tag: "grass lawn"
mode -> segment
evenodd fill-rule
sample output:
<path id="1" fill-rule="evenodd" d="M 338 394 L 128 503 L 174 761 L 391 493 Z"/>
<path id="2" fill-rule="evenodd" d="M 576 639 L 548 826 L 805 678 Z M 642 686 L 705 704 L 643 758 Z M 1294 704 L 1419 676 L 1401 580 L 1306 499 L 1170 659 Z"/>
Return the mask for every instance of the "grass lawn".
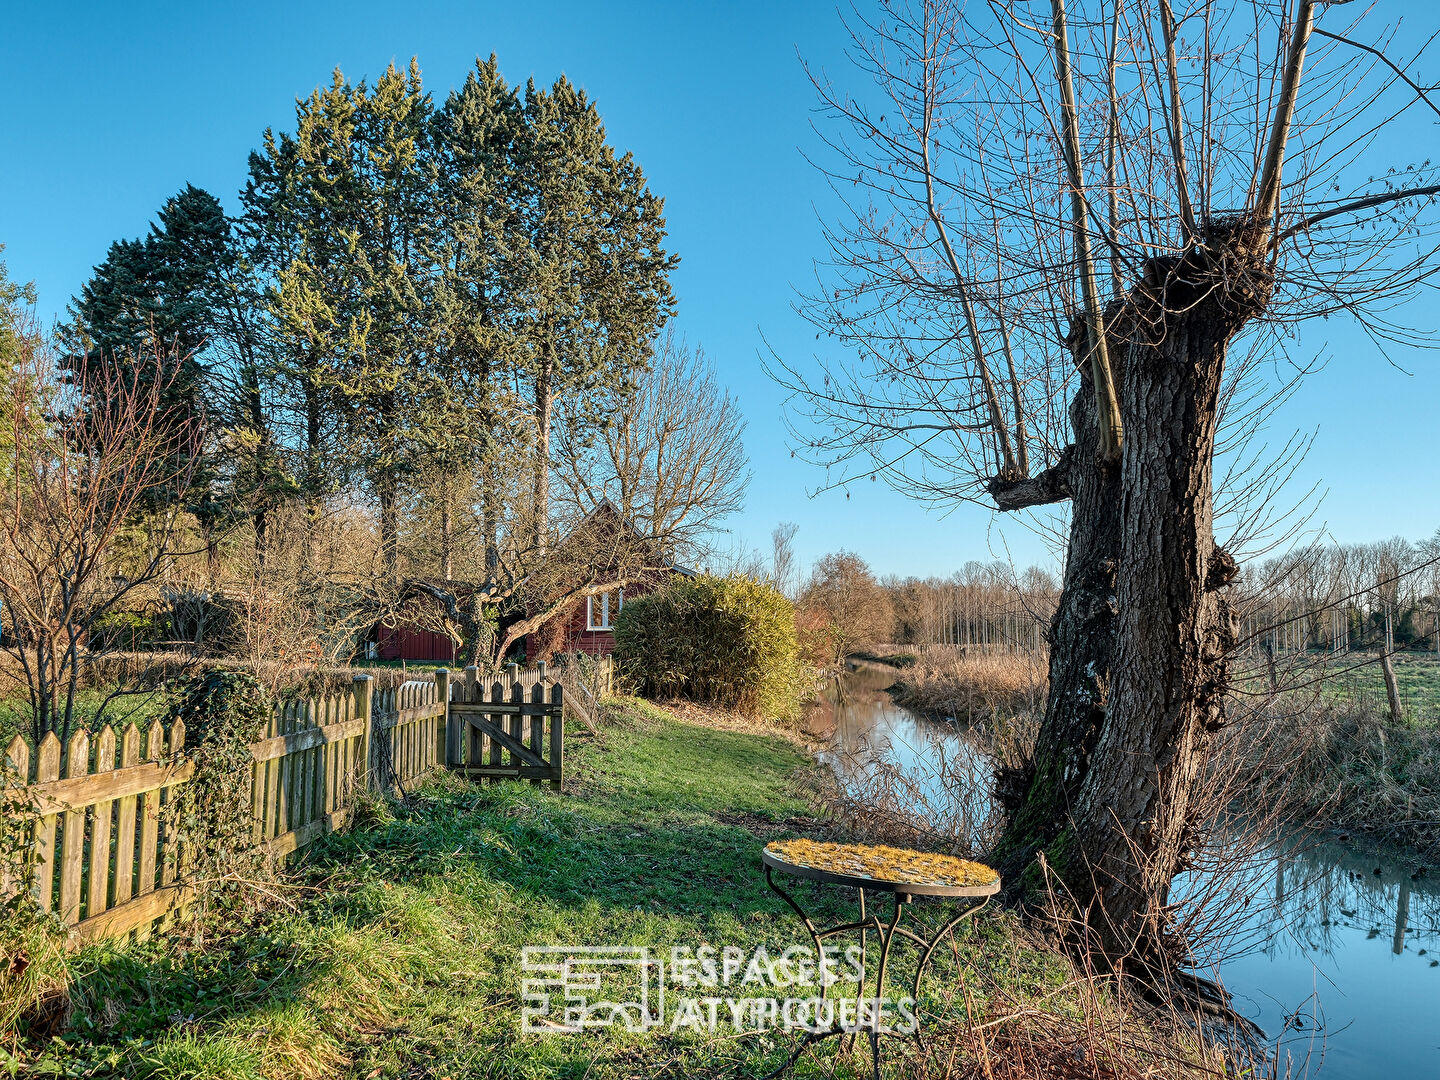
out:
<path id="1" fill-rule="evenodd" d="M 103 722 L 111 724 L 119 731 L 133 720 L 142 730 L 154 719 L 163 715 L 169 706 L 170 696 L 160 691 L 147 691 L 140 694 L 129 694 L 114 698 L 106 709 Z M 25 734 L 28 742 L 31 717 L 29 699 L 18 687 L 8 696 L 0 698 L 0 749 L 18 734 Z M 86 688 L 78 691 L 75 704 L 76 730 L 94 727 L 94 718 L 112 688 Z"/>
<path id="2" fill-rule="evenodd" d="M 72 1015 L 66 1031 L 9 1068 L 28 1076 L 125 1076 L 173 1078 L 346 1077 L 365 1078 L 759 1076 L 780 1062 L 795 1036 L 654 1032 L 628 1035 L 616 1027 L 576 1034 L 522 1034 L 520 949 L 533 944 L 737 946 L 748 953 L 762 943 L 774 953 L 809 942 L 792 913 L 765 885 L 757 864 L 764 841 L 784 835 L 826 833 L 805 788 L 811 760 L 781 736 L 700 726 L 634 701 L 625 719 L 594 737 L 571 732 L 568 761 L 573 765 L 564 795 L 511 782 L 476 788 L 445 777 L 425 788 L 393 817 L 313 845 L 291 873 L 296 912 L 272 911 L 212 935 L 202 948 L 177 940 L 88 949 L 73 958 Z M 1056 956 L 1020 943 L 1012 916 L 994 912 L 961 937 L 971 1011 L 980 1016 L 1002 998 L 1076 1016 L 1075 994 L 1065 997 L 1069 967 Z M 825 920 L 853 919 L 853 892 L 801 884 L 794 891 Z M 968 1004 L 954 994 L 956 956 L 939 957 L 932 985 L 948 989 L 926 1009 L 962 1017 Z M 834 1038 L 791 1075 L 852 1075 L 859 1060 L 837 1058 Z"/>
<path id="3" fill-rule="evenodd" d="M 1402 704 L 1408 720 L 1431 725 L 1440 724 L 1440 662 L 1431 655 L 1414 655 L 1401 652 L 1394 657 L 1393 664 Z M 1331 700 L 1365 706 L 1375 711 L 1389 710 L 1381 665 L 1377 662 L 1335 675 L 1325 683 L 1325 696 Z M 1341 668 L 1360 663 L 1366 658 L 1361 654 L 1333 658 L 1334 667 Z"/>

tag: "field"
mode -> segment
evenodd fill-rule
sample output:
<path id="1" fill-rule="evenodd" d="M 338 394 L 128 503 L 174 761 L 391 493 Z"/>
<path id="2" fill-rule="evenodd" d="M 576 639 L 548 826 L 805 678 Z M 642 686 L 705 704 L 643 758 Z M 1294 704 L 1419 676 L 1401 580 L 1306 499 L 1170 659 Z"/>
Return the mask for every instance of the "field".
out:
<path id="1" fill-rule="evenodd" d="M 163 714 L 168 705 L 168 698 L 163 694 L 147 694 L 118 697 L 107 707 L 103 721 L 119 728 L 133 721 L 143 729 L 150 721 Z M 22 691 L 16 691 L 11 696 L 0 698 L 0 749 L 17 734 L 28 734 L 31 716 L 29 702 Z M 77 722 L 82 726 L 91 727 L 93 719 L 104 702 L 108 692 L 102 689 L 81 689 L 77 696 L 76 707 Z"/>
<path id="2" fill-rule="evenodd" d="M 1430 726 L 1440 726 L 1440 662 L 1433 654 L 1411 655 L 1401 653 L 1395 657 L 1393 663 L 1406 720 Z M 1325 681 L 1323 692 L 1327 699 L 1338 704 L 1347 704 L 1377 712 L 1388 711 L 1388 706 L 1382 671 L 1378 663 L 1369 663 L 1350 671 L 1339 670 L 1366 660 L 1363 654 L 1353 654 L 1349 657 L 1341 657 L 1332 665 L 1336 672 Z"/>

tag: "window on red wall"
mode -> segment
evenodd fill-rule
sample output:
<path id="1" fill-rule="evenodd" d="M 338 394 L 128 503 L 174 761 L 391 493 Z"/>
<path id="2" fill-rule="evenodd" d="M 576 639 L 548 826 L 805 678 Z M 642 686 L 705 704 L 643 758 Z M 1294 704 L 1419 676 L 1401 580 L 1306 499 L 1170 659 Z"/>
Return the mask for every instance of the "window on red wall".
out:
<path id="1" fill-rule="evenodd" d="M 587 598 L 587 629 L 591 631 L 607 631 L 612 629 L 612 621 L 623 607 L 623 588 Z"/>

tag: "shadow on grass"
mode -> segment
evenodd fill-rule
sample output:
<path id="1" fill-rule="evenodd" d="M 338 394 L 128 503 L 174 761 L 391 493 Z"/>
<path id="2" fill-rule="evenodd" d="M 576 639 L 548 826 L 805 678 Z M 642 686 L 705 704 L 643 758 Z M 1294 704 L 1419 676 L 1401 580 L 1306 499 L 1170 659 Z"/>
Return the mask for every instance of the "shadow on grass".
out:
<path id="1" fill-rule="evenodd" d="M 609 1076 L 704 1075 L 748 1060 L 751 1051 L 606 1031 L 560 1040 L 520 1035 L 520 949 L 533 944 L 766 947 L 776 951 L 809 941 L 794 914 L 765 886 L 758 855 L 768 838 L 823 830 L 797 785 L 808 760 L 785 741 L 653 720 L 572 741 L 574 773 L 565 795 L 511 782 L 479 787 L 442 777 L 370 829 L 329 836 L 309 849 L 292 876 L 304 891 L 298 912 L 277 911 L 225 928 L 200 949 L 177 940 L 86 951 L 76 961 L 75 1016 L 66 1039 L 43 1055 L 59 1072 L 164 1076 L 327 1076 L 335 1065 L 355 1075 L 413 1075 L 408 1061 L 447 1062 L 435 1075 L 580 1075 L 602 1060 Z M 795 894 L 822 921 L 853 918 L 853 893 L 797 882 Z"/>

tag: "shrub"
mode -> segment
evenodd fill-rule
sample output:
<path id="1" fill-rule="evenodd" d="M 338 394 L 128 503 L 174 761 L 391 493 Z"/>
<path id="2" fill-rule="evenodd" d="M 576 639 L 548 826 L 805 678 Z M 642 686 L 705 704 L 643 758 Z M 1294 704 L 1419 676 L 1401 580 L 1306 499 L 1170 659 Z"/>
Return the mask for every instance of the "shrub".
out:
<path id="1" fill-rule="evenodd" d="M 92 650 L 100 651 L 117 649 L 131 651 L 147 648 L 158 638 L 163 626 L 157 627 L 155 619 L 147 613 L 130 611 L 112 611 L 95 620 L 90 626 L 87 641 Z"/>
<path id="2" fill-rule="evenodd" d="M 615 625 L 616 659 L 621 677 L 639 693 L 652 698 L 679 697 L 775 720 L 794 721 L 799 715 L 799 686 L 794 609 L 790 601 L 772 586 L 739 576 L 723 577 L 704 575 L 690 578 L 677 577 L 660 590 L 627 602 Z"/>

